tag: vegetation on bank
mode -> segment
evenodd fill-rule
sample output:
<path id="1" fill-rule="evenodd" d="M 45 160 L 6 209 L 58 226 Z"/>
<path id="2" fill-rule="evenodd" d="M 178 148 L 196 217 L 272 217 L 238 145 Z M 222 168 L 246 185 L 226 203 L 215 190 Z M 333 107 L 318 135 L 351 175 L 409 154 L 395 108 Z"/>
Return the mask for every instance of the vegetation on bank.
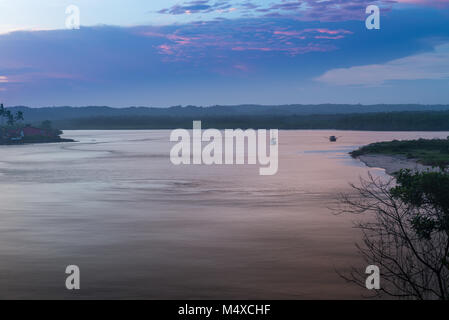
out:
<path id="1" fill-rule="evenodd" d="M 0 128 L 0 145 L 10 145 L 30 143 L 39 143 L 62 142 L 68 142 L 73 140 L 60 138 L 62 131 L 53 128 L 50 121 L 44 121 L 38 126 L 31 126 L 31 124 L 24 124 L 24 115 L 22 111 L 18 111 L 14 113 L 4 108 L 3 104 L 0 104 L 0 119 L 1 123 Z"/>
<path id="2" fill-rule="evenodd" d="M 449 136 L 448 139 L 429 139 L 407 140 L 400 141 L 396 140 L 388 142 L 380 142 L 367 145 L 360 148 L 350 153 L 354 158 L 362 155 L 371 154 L 400 155 L 410 159 L 414 159 L 421 164 L 426 165 L 443 168 L 447 168 L 449 165 Z"/>
<path id="3" fill-rule="evenodd" d="M 152 116 L 144 115 L 94 116 L 53 120 L 54 124 L 63 129 L 87 130 L 142 129 L 159 129 L 192 128 L 192 121 L 201 119 L 203 128 L 231 129 L 240 128 L 252 128 L 256 129 L 263 128 L 274 128 L 287 130 L 302 129 L 324 129 L 347 130 L 392 131 L 449 131 L 449 111 L 427 111 L 423 112 L 398 112 L 351 114 L 312 114 L 308 115 L 290 114 L 259 114 L 255 111 L 252 115 L 230 113 L 226 115 L 211 115 L 206 113 L 190 114 L 156 115 Z"/>
<path id="4" fill-rule="evenodd" d="M 449 105 L 384 104 L 374 105 L 327 104 L 313 105 L 255 105 L 247 104 L 245 105 L 218 105 L 205 107 L 197 106 L 176 106 L 164 108 L 162 107 L 133 107 L 113 108 L 105 106 L 96 106 L 74 107 L 64 106 L 31 108 L 23 106 L 9 107 L 12 112 L 22 111 L 27 117 L 27 121 L 31 123 L 39 123 L 45 120 L 49 120 L 55 123 L 60 120 L 87 118 L 104 117 L 108 118 L 113 117 L 176 117 L 182 118 L 193 117 L 200 119 L 208 117 L 214 117 L 267 116 L 271 117 L 278 116 L 282 117 L 308 115 L 362 114 L 373 113 L 414 112 L 449 111 Z"/>
<path id="5" fill-rule="evenodd" d="M 381 273 L 377 288 L 371 291 L 372 295 L 391 297 L 401 299 L 432 300 L 449 300 L 449 196 L 449 173 L 444 171 L 434 172 L 413 172 L 409 170 L 401 170 L 395 177 L 388 181 L 370 175 L 368 179 L 362 179 L 360 185 L 352 185 L 353 192 L 342 196 L 340 205 L 337 209 L 339 213 L 347 213 L 357 215 L 368 214 L 371 219 L 358 221 L 355 226 L 362 232 L 362 241 L 357 244 L 358 251 L 365 264 L 377 266 Z M 349 272 L 339 273 L 343 278 L 366 289 L 367 285 L 376 285 L 375 278 L 366 276 L 365 267 L 355 266 Z"/>

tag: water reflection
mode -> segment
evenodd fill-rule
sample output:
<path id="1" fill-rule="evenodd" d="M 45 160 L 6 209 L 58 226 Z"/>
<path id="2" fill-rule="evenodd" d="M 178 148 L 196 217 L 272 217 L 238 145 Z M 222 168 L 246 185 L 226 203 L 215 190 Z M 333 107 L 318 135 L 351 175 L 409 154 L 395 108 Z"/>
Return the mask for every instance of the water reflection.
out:
<path id="1" fill-rule="evenodd" d="M 0 147 L 0 298 L 222 298 L 273 298 L 277 299 L 326 298 L 360 298 L 362 292 L 341 280 L 334 269 L 344 269 L 359 263 L 353 243 L 360 237 L 352 227 L 352 217 L 335 216 L 328 209 L 338 193 L 348 189 L 348 182 L 355 182 L 369 170 L 360 162 L 349 157 L 346 153 L 359 145 L 393 139 L 446 137 L 449 133 L 384 132 L 281 131 L 279 141 L 279 170 L 276 176 L 259 176 L 257 166 L 173 166 L 169 160 L 169 131 L 67 131 L 65 136 L 80 141 L 75 143 Z M 81 267 L 81 291 L 74 293 L 65 290 L 65 267 L 71 263 Z M 343 136 L 335 144 L 322 138 L 331 135 Z M 383 170 L 370 169 L 376 174 L 383 175 Z"/>

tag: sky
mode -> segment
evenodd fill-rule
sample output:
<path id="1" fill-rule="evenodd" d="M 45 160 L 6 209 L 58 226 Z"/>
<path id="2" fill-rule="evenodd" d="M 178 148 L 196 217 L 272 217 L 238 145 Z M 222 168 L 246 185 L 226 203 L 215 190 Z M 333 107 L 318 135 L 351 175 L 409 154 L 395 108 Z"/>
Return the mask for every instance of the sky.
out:
<path id="1" fill-rule="evenodd" d="M 197 0 L 189 1 L 167 0 L 39 0 L 0 0 L 0 101 L 8 106 L 23 105 L 34 107 L 61 106 L 109 105 L 114 107 L 145 106 L 166 107 L 176 105 L 287 104 L 360 103 L 364 104 L 395 103 L 449 104 L 449 0 L 229 0 Z M 380 8 L 380 29 L 368 30 L 365 25 L 366 7 L 373 4 Z M 66 21 L 70 14 L 65 11 L 70 4 L 79 7 L 80 29 L 67 29 Z"/>

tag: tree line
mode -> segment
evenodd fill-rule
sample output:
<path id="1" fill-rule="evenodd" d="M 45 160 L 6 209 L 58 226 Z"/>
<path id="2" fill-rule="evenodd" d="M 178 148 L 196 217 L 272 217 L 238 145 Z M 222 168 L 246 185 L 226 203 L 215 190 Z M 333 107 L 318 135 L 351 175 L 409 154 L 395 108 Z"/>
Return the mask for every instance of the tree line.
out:
<path id="1" fill-rule="evenodd" d="M 237 128 L 243 128 L 265 129 L 274 128 L 287 130 L 296 129 L 326 129 L 349 130 L 394 131 L 449 131 L 449 111 L 426 111 L 424 112 L 390 112 L 357 114 L 299 115 L 260 115 L 256 113 L 252 115 L 228 115 L 212 116 L 208 115 L 176 116 L 98 116 L 58 120 L 54 120 L 55 125 L 63 129 L 162 129 L 191 128 L 193 120 L 201 120 L 204 128 L 230 129 Z"/>
<path id="2" fill-rule="evenodd" d="M 3 127 L 5 118 L 6 120 L 6 124 L 9 126 L 13 126 L 17 123 L 24 120 L 23 112 L 22 111 L 18 111 L 14 113 L 4 107 L 3 103 L 1 104 L 0 105 L 0 112 L 1 124 Z"/>

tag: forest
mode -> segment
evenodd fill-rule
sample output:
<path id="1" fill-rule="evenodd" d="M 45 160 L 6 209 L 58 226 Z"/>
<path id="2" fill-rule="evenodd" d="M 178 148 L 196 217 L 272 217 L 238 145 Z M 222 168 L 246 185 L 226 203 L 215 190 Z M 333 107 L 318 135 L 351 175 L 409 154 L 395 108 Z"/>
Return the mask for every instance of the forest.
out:
<path id="1" fill-rule="evenodd" d="M 56 126 L 62 129 L 158 129 L 191 128 L 193 120 L 201 120 L 204 128 L 231 129 L 235 128 L 274 129 L 292 130 L 297 129 L 325 129 L 348 130 L 391 131 L 449 131 L 449 111 L 405 111 L 400 112 L 355 113 L 351 114 L 311 114 L 301 115 L 297 114 L 279 115 L 270 114 L 238 115 L 204 115 L 200 114 L 179 116 L 163 115 L 98 116 L 57 120 L 53 121 Z"/>

